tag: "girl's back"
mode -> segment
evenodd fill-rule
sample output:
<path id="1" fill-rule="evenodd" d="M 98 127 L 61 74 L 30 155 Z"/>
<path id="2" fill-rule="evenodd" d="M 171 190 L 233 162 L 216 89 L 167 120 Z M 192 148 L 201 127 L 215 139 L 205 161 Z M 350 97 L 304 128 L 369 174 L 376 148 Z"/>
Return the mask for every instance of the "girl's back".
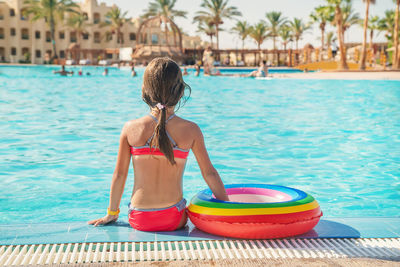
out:
<path id="1" fill-rule="evenodd" d="M 182 178 L 187 159 L 183 157 L 175 157 L 175 164 L 171 165 L 167 158 L 163 155 L 145 154 L 135 153 L 134 150 L 139 150 L 145 148 L 148 144 L 149 139 L 153 136 L 156 123 L 155 119 L 149 115 L 142 118 L 128 122 L 126 127 L 128 143 L 131 148 L 134 173 L 134 187 L 132 195 L 131 204 L 136 207 L 141 208 L 158 208 L 171 206 L 179 201 L 182 197 Z M 171 118 L 166 124 L 166 130 L 172 141 L 176 143 L 174 150 L 179 153 L 188 151 L 192 148 L 198 127 L 193 123 L 176 116 L 171 112 L 167 112 L 167 117 Z M 156 118 L 156 114 L 151 114 Z"/>
<path id="2" fill-rule="evenodd" d="M 206 149 L 200 128 L 194 123 L 185 120 L 176 116 L 174 112 L 184 94 L 185 88 L 191 89 L 183 80 L 181 70 L 175 62 L 167 58 L 156 58 L 150 62 L 145 71 L 143 79 L 142 98 L 150 108 L 150 114 L 142 118 L 127 122 L 122 130 L 117 161 L 111 185 L 109 206 L 106 217 L 88 222 L 95 225 L 104 224 L 118 219 L 120 202 L 128 173 L 131 157 L 134 170 L 134 186 L 129 209 L 129 223 L 136 229 L 144 231 L 171 231 L 186 225 L 186 201 L 183 197 L 182 178 L 189 150 L 193 151 L 200 168 L 203 177 L 217 198 L 223 200 L 228 200 L 223 184 L 217 172 L 211 163 Z"/>

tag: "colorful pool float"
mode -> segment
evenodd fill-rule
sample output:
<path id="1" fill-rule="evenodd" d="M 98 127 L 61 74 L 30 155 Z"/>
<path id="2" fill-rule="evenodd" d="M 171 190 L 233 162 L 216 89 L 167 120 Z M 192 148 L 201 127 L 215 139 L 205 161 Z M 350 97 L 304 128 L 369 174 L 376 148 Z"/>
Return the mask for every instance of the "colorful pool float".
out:
<path id="1" fill-rule="evenodd" d="M 210 189 L 203 190 L 193 197 L 188 208 L 188 214 L 190 219 L 197 228 L 204 231 L 212 234 L 230 237 L 254 239 L 279 238 L 287 237 L 301 234 L 309 231 L 318 223 L 322 214 L 318 202 L 310 195 L 300 190 L 288 187 L 282 186 L 263 184 L 233 184 L 225 186 L 230 201 L 221 201 L 214 198 Z"/>

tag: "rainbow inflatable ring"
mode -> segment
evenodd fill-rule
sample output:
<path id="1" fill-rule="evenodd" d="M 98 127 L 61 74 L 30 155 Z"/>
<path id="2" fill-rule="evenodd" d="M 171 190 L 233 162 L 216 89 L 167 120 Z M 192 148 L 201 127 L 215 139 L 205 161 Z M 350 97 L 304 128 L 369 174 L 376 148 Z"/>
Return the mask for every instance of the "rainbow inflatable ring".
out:
<path id="1" fill-rule="evenodd" d="M 208 233 L 229 237 L 253 239 L 282 238 L 301 234 L 310 231 L 319 221 L 322 214 L 318 202 L 310 195 L 300 190 L 288 187 L 282 186 L 263 184 L 234 184 L 225 186 L 230 201 L 221 201 L 214 198 L 210 189 L 203 190 L 193 197 L 188 208 L 188 214 L 190 219 L 197 228 Z"/>

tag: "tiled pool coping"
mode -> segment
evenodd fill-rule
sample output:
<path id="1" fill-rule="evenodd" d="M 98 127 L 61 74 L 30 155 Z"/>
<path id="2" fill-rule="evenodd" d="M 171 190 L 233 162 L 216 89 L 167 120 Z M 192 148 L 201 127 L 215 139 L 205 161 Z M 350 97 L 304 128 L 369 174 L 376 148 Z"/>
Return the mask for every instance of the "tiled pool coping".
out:
<path id="1" fill-rule="evenodd" d="M 126 221 L 123 220 L 106 226 L 94 227 L 83 222 L 49 223 L 20 224 L 10 225 L 0 225 L 0 245 L 42 244 L 67 243 L 100 242 L 135 242 L 142 241 L 146 242 L 161 241 L 178 241 L 201 240 L 222 240 L 226 238 L 205 233 L 197 229 L 189 222 L 185 228 L 178 231 L 170 232 L 144 232 L 138 231 L 130 227 Z M 319 223 L 312 231 L 297 237 L 300 238 L 400 238 L 400 217 L 365 217 L 363 218 L 324 218 Z"/>

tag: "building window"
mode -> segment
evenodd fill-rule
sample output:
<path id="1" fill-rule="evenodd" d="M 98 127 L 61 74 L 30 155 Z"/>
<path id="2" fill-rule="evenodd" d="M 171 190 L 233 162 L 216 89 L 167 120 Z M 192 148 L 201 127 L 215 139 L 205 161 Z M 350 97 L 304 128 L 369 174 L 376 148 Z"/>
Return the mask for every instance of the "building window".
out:
<path id="1" fill-rule="evenodd" d="M 51 42 L 51 35 L 50 31 L 46 31 L 46 42 Z"/>
<path id="2" fill-rule="evenodd" d="M 15 10 L 14 9 L 10 9 L 10 17 L 14 17 L 15 15 Z"/>
<path id="3" fill-rule="evenodd" d="M 99 32 L 95 32 L 94 35 L 94 43 L 100 43 L 100 33 Z"/>
<path id="4" fill-rule="evenodd" d="M 35 31 L 35 39 L 40 39 L 41 37 L 41 32 L 39 31 Z"/>
<path id="5" fill-rule="evenodd" d="M 65 39 L 65 34 L 62 30 L 62 32 L 59 32 L 59 39 Z"/>
<path id="6" fill-rule="evenodd" d="M 118 37 L 117 42 L 123 44 L 124 42 L 123 33 L 120 33 L 119 35 L 119 39 Z"/>
<path id="7" fill-rule="evenodd" d="M 52 55 L 52 51 L 50 50 L 46 50 L 44 58 L 45 61 L 49 61 L 50 60 Z"/>
<path id="8" fill-rule="evenodd" d="M 100 22 L 100 14 L 98 13 L 94 13 L 94 17 L 93 22 L 95 24 L 99 24 Z"/>
<path id="9" fill-rule="evenodd" d="M 88 20 L 88 15 L 85 11 L 83 14 L 83 17 L 86 19 L 84 20 Z"/>
<path id="10" fill-rule="evenodd" d="M 108 32 L 106 34 L 106 40 L 107 42 L 112 40 L 112 33 Z"/>
<path id="11" fill-rule="evenodd" d="M 106 58 L 108 59 L 112 59 L 113 58 L 113 54 L 106 54 Z"/>
<path id="12" fill-rule="evenodd" d="M 0 28 L 0 39 L 4 39 L 4 29 L 2 28 Z"/>
<path id="13" fill-rule="evenodd" d="M 22 29 L 21 30 L 21 39 L 24 40 L 29 40 L 29 30 L 25 28 L 24 28 Z"/>
<path id="14" fill-rule="evenodd" d="M 16 34 L 16 29 L 15 28 L 11 28 L 10 30 L 10 34 L 11 36 L 15 36 Z"/>
<path id="15" fill-rule="evenodd" d="M 60 50 L 59 52 L 60 58 L 65 58 L 65 54 L 64 50 Z"/>
<path id="16" fill-rule="evenodd" d="M 131 41 L 137 40 L 136 39 L 136 34 L 134 33 L 130 33 L 129 36 Z"/>
<path id="17" fill-rule="evenodd" d="M 70 32 L 70 42 L 73 43 L 77 42 L 77 37 L 76 32 Z"/>
<path id="18" fill-rule="evenodd" d="M 5 48 L 4 47 L 0 47 L 0 61 L 5 61 Z"/>
<path id="19" fill-rule="evenodd" d="M 87 33 L 82 33 L 82 36 L 84 40 L 88 40 L 89 38 L 89 34 Z"/>
<path id="20" fill-rule="evenodd" d="M 22 8 L 20 11 L 20 19 L 23 20 L 27 20 L 27 18 L 28 17 L 24 16 L 24 11 Z"/>
<path id="21" fill-rule="evenodd" d="M 29 55 L 29 48 L 24 47 L 23 49 L 22 47 L 22 54 L 25 58 L 28 53 Z"/>
<path id="22" fill-rule="evenodd" d="M 152 44 L 158 44 L 158 35 L 156 34 L 152 34 Z"/>
<path id="23" fill-rule="evenodd" d="M 4 18 L 3 12 L 4 11 L 0 10 L 0 20 L 3 20 Z"/>
<path id="24" fill-rule="evenodd" d="M 41 50 L 35 50 L 35 57 L 37 58 L 41 58 Z"/>
<path id="25" fill-rule="evenodd" d="M 11 50 L 11 55 L 15 56 L 17 53 L 17 49 L 14 47 L 12 47 Z"/>

